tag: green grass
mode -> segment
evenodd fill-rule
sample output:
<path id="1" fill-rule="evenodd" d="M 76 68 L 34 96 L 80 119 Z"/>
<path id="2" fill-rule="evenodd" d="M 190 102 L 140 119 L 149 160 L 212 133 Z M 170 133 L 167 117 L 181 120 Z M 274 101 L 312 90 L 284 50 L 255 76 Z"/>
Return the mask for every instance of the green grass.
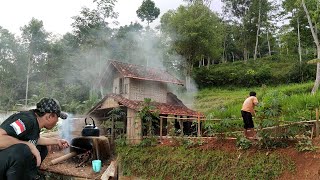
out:
<path id="1" fill-rule="evenodd" d="M 320 92 L 318 92 L 314 95 L 311 95 L 311 90 L 313 86 L 313 82 L 309 82 L 308 83 L 271 86 L 265 86 L 250 88 L 236 88 L 232 87 L 226 88 L 209 88 L 201 90 L 195 95 L 193 109 L 204 113 L 208 119 L 221 119 L 225 121 L 221 122 L 206 121 L 204 124 L 204 130 L 207 135 L 213 134 L 219 132 L 227 132 L 241 130 L 243 125 L 240 111 L 244 100 L 248 95 L 250 91 L 256 91 L 259 102 L 259 106 L 255 108 L 257 111 L 257 115 L 254 119 L 256 125 L 264 127 L 277 125 L 278 120 L 290 121 L 293 122 L 307 120 L 315 120 L 315 109 L 320 107 Z"/>
<path id="2" fill-rule="evenodd" d="M 310 93 L 313 86 L 313 82 L 308 82 L 310 83 L 283 85 L 274 87 L 272 86 L 266 86 L 251 88 L 252 89 L 244 88 L 236 88 L 222 89 L 220 88 L 204 89 L 198 92 L 195 96 L 195 100 L 193 108 L 198 111 L 202 112 L 211 118 L 226 119 L 234 118 L 237 119 L 241 118 L 240 110 L 243 102 L 248 95 L 250 91 L 256 91 L 260 103 L 262 104 L 268 99 L 276 98 L 272 96 L 276 92 L 284 95 L 279 99 L 282 110 L 281 114 L 278 116 L 285 120 L 296 121 L 303 119 L 310 119 L 310 110 L 313 110 L 320 105 L 320 93 L 313 95 Z"/>
<path id="3" fill-rule="evenodd" d="M 285 171 L 291 171 L 295 168 L 293 162 L 282 156 L 280 154 L 272 153 L 268 155 L 262 152 L 255 153 L 242 151 L 231 152 L 227 152 L 216 150 L 201 150 L 196 148 L 176 147 L 158 147 L 117 146 L 117 153 L 121 159 L 121 166 L 124 175 L 141 177 L 147 179 L 253 179 L 277 179 Z M 223 119 L 223 121 L 214 123 L 207 121 L 204 124 L 204 131 L 209 135 L 215 133 L 242 130 L 242 123 L 240 111 L 243 102 L 250 91 L 256 91 L 260 103 L 255 121 L 264 127 L 277 125 L 278 120 L 297 121 L 315 119 L 315 108 L 320 107 L 320 91 L 314 95 L 310 93 L 313 86 L 313 82 L 308 83 L 284 85 L 278 86 L 264 86 L 252 88 L 213 88 L 200 90 L 194 97 L 195 100 L 193 109 L 197 110 L 206 114 L 208 118 Z M 283 133 L 287 136 L 293 137 L 297 134 L 307 132 L 306 127 L 293 126 Z M 275 146 L 274 140 L 264 142 L 271 144 Z"/>
<path id="4" fill-rule="evenodd" d="M 287 159 L 276 154 L 269 154 L 268 156 L 263 153 L 236 152 L 232 153 L 215 150 L 186 149 L 181 147 L 143 147 L 145 148 L 125 146 L 116 148 L 121 161 L 121 167 L 124 175 L 141 177 L 147 179 L 204 179 L 202 180 L 216 179 L 276 179 L 280 174 L 286 170 L 293 170 L 293 163 Z"/>

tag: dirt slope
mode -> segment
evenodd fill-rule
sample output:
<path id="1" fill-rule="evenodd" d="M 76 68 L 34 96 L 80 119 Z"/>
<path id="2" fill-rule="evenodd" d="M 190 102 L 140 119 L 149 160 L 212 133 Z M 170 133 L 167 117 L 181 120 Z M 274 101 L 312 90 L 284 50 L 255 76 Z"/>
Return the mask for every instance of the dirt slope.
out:
<path id="1" fill-rule="evenodd" d="M 287 157 L 292 160 L 295 164 L 296 168 L 294 172 L 284 172 L 279 178 L 279 180 L 320 180 L 320 143 L 320 139 L 314 139 L 313 144 L 317 147 L 319 147 L 316 151 L 308 152 L 300 152 L 296 150 L 294 143 L 290 144 L 288 148 L 281 148 L 269 150 L 263 149 L 259 149 L 255 147 L 251 147 L 248 151 L 252 153 L 260 152 L 271 153 L 275 153 L 281 156 Z M 241 151 L 236 146 L 236 139 L 206 139 L 203 146 L 199 147 L 199 148 L 208 150 L 212 149 L 213 150 L 221 150 L 231 152 L 237 152 Z M 172 145 L 169 140 L 164 140 L 161 145 Z"/>

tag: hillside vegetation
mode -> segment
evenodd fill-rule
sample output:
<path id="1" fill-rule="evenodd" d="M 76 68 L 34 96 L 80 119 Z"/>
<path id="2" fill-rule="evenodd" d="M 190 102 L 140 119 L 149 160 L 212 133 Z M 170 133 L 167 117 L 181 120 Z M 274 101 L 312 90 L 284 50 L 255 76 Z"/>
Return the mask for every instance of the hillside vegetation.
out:
<path id="1" fill-rule="evenodd" d="M 233 87 L 244 87 L 261 86 L 262 84 L 269 85 L 274 85 L 306 82 L 315 79 L 316 70 L 316 66 L 311 64 L 305 63 L 310 59 L 305 59 L 301 64 L 297 59 L 297 57 L 292 55 L 273 55 L 265 58 L 261 58 L 255 61 L 251 59 L 246 62 L 242 61 L 231 62 L 227 63 L 222 63 L 205 67 L 200 67 L 195 69 L 193 73 L 194 78 L 196 82 L 200 89 L 211 87 L 232 86 Z"/>
<path id="2" fill-rule="evenodd" d="M 231 141 L 222 137 L 218 137 L 217 142 L 213 143 L 209 141 L 200 139 L 193 141 L 186 138 L 173 138 L 169 140 L 174 146 L 165 147 L 161 145 L 155 146 L 150 146 L 150 139 L 145 139 L 137 146 L 124 146 L 118 143 L 117 152 L 121 160 L 121 167 L 125 176 L 135 176 L 154 179 L 279 179 L 285 171 L 290 174 L 299 172 L 293 161 L 294 158 L 282 153 L 277 153 L 276 149 L 291 146 L 290 152 L 297 151 L 314 150 L 314 148 L 309 140 L 298 141 L 296 145 L 290 143 L 287 138 L 290 137 L 294 138 L 298 134 L 306 134 L 307 130 L 305 126 L 291 126 L 288 131 L 284 132 L 268 134 L 268 132 L 260 132 L 261 139 L 256 142 L 252 143 L 239 135 L 237 135 L 237 140 Z M 314 82 L 306 82 L 308 83 L 281 85 L 278 86 L 264 85 L 260 87 L 244 88 L 208 88 L 200 90 L 195 96 L 195 100 L 194 108 L 206 114 L 208 118 L 222 119 L 218 122 L 205 121 L 203 128 L 206 135 L 213 136 L 214 133 L 228 132 L 238 130 L 242 130 L 243 126 L 240 111 L 243 100 L 247 97 L 248 93 L 253 90 L 257 92 L 257 96 L 260 102 L 255 122 L 259 128 L 260 125 L 264 127 L 279 124 L 279 120 L 286 121 L 297 121 L 315 119 L 315 108 L 319 107 L 320 101 L 320 92 L 312 96 L 310 92 Z M 250 151 L 253 147 L 254 152 Z"/>

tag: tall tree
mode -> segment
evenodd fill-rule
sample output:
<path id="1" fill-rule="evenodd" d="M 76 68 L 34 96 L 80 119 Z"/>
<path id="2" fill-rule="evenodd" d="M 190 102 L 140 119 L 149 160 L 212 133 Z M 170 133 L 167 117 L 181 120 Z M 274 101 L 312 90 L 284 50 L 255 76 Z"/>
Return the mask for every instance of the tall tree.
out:
<path id="1" fill-rule="evenodd" d="M 14 104 L 18 93 L 18 89 L 20 84 L 20 79 L 22 76 L 21 71 L 19 71 L 19 61 L 18 63 L 19 57 L 19 45 L 13 34 L 11 34 L 8 30 L 3 28 L 0 25 L 0 82 L 0 90 L 1 94 L 0 99 L 0 107 L 7 109 Z M 13 92 L 12 89 L 16 89 Z"/>
<path id="2" fill-rule="evenodd" d="M 142 23 L 145 19 L 147 21 L 148 27 L 150 26 L 148 25 L 158 17 L 160 13 L 160 9 L 156 7 L 154 1 L 150 0 L 143 0 L 142 4 L 138 9 L 136 12 L 138 17 L 142 20 Z"/>
<path id="3" fill-rule="evenodd" d="M 190 4 L 198 3 L 208 6 L 206 7 L 210 7 L 212 0 L 182 0 Z"/>
<path id="4" fill-rule="evenodd" d="M 261 4 L 261 0 L 258 0 L 258 15 L 257 26 L 256 37 L 256 41 L 254 55 L 254 60 L 258 59 L 257 58 L 257 52 L 259 39 L 259 35 L 261 23 L 261 11 L 262 7 Z"/>
<path id="5" fill-rule="evenodd" d="M 108 54 L 108 49 L 111 49 L 110 45 L 112 34 L 112 30 L 109 26 L 109 21 L 114 20 L 118 17 L 118 13 L 114 11 L 115 2 L 118 0 L 93 0 L 97 5 L 96 9 L 83 8 L 78 16 L 73 17 L 74 21 L 72 24 L 74 34 L 77 40 L 79 48 L 79 52 L 87 52 L 85 53 L 79 53 L 77 58 L 73 59 L 78 63 L 74 62 L 77 64 L 75 71 L 82 72 L 82 78 L 87 85 L 93 88 L 95 81 L 96 77 L 100 75 L 101 69 L 104 65 L 102 58 Z M 104 94 L 100 87 L 100 92 L 103 97 Z M 82 62 L 78 61 L 81 60 Z"/>
<path id="6" fill-rule="evenodd" d="M 172 47 L 174 51 L 183 56 L 186 60 L 185 71 L 186 82 L 187 88 L 190 84 L 190 77 L 193 67 L 196 63 L 205 59 L 210 64 L 212 60 L 221 58 L 223 40 L 222 35 L 222 31 L 219 17 L 213 12 L 209 8 L 202 4 L 193 4 L 189 6 L 181 6 L 175 11 L 170 11 L 164 14 L 161 19 L 161 29 L 163 33 L 167 35 L 172 41 Z"/>
<path id="7" fill-rule="evenodd" d="M 316 78 L 313 89 L 312 90 L 312 94 L 315 94 L 318 89 L 320 82 L 320 45 L 318 36 L 317 32 L 318 26 L 317 28 L 320 18 L 319 1 L 314 1 L 316 9 L 314 12 L 312 17 L 311 17 L 308 9 L 304 0 L 302 0 L 301 3 L 306 14 L 310 28 L 317 50 L 317 58 L 318 60 L 317 65 L 317 69 Z M 310 0 L 309 3 L 311 2 Z M 314 21 L 311 20 L 313 19 Z"/>
<path id="8" fill-rule="evenodd" d="M 140 45 L 141 45 L 143 40 L 142 41 L 143 26 L 138 23 L 132 23 L 129 25 L 121 26 L 116 32 L 112 40 L 113 53 L 112 56 L 113 59 L 120 59 L 127 62 L 133 61 L 137 62 L 141 57 L 141 53 L 137 53 Z"/>
<path id="9" fill-rule="evenodd" d="M 46 55 L 46 50 L 48 46 L 48 41 L 47 39 L 49 35 L 49 33 L 45 31 L 43 24 L 43 22 L 34 18 L 32 18 L 28 25 L 26 25 L 21 28 L 22 32 L 22 38 L 24 42 L 24 44 L 28 50 L 29 57 L 28 58 L 28 62 L 26 78 L 26 82 L 25 101 L 25 106 L 29 105 L 28 104 L 28 99 L 29 81 L 30 75 L 32 71 L 32 70 L 36 71 L 36 66 L 44 60 L 46 59 L 47 53 Z"/>
<path id="10" fill-rule="evenodd" d="M 230 14 L 229 19 L 240 22 L 241 30 L 241 35 L 240 44 L 243 49 L 243 56 L 246 61 L 250 56 L 251 51 L 255 60 L 256 59 L 258 48 L 259 37 L 261 29 L 261 27 L 267 25 L 267 21 L 271 18 L 268 18 L 272 9 L 272 3 L 267 0 L 250 1 L 244 0 L 237 1 L 233 0 L 222 0 L 224 3 L 224 12 Z"/>

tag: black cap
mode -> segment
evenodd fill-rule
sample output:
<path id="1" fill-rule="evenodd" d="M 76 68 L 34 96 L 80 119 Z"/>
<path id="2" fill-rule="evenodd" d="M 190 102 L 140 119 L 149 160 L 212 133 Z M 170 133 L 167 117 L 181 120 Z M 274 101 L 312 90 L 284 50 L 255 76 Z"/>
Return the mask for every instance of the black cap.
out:
<path id="1" fill-rule="evenodd" d="M 59 103 L 56 99 L 50 98 L 43 98 L 36 105 L 38 110 L 43 113 L 56 113 L 58 117 L 60 117 L 62 119 L 66 119 L 68 117 L 67 113 L 63 112 L 61 112 L 61 107 Z"/>

